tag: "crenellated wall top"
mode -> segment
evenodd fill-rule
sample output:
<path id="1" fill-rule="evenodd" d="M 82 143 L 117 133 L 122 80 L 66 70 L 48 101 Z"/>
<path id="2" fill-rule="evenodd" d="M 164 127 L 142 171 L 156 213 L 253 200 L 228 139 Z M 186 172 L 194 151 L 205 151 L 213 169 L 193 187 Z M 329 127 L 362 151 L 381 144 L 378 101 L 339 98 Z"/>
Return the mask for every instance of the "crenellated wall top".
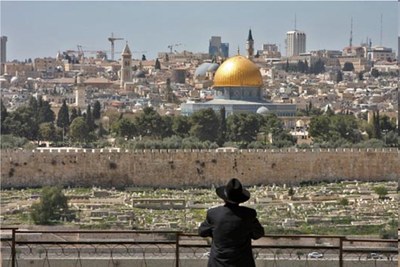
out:
<path id="1" fill-rule="evenodd" d="M 6 154 L 13 153 L 63 153 L 92 153 L 96 154 L 111 153 L 123 153 L 146 154 L 153 154 L 160 153 L 158 154 L 172 153 L 176 154 L 181 153 L 236 153 L 240 154 L 245 153 L 364 153 L 368 152 L 375 153 L 394 153 L 400 154 L 400 148 L 324 148 L 302 149 L 295 148 L 273 149 L 245 149 L 229 148 L 207 149 L 143 149 L 139 150 L 135 149 L 110 148 L 96 149 L 73 148 L 38 148 L 33 150 L 15 149 L 6 149 L 1 151 Z"/>

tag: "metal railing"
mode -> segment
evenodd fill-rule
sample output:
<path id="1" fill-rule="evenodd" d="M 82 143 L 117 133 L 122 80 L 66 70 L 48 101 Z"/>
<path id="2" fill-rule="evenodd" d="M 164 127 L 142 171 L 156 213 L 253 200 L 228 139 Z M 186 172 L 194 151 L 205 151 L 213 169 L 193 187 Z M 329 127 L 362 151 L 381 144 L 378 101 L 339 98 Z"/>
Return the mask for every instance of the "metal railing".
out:
<path id="1" fill-rule="evenodd" d="M 185 233 L 178 231 L 127 231 L 123 230 L 93 231 L 78 230 L 44 231 L 19 230 L 18 228 L 0 228 L 2 246 L 1 251 L 3 260 L 8 258 L 6 266 L 16 267 L 24 258 L 33 258 L 43 260 L 43 266 L 51 266 L 51 260 L 62 257 L 75 261 L 74 266 L 84 266 L 82 262 L 86 257 L 93 257 L 107 259 L 113 266 L 117 266 L 117 258 L 136 258 L 146 261 L 150 255 L 159 259 L 170 259 L 175 267 L 181 266 L 181 259 L 207 259 L 211 239 L 200 237 L 196 234 Z M 337 261 L 339 267 L 344 267 L 344 261 L 350 257 L 354 260 L 362 261 L 367 260 L 397 262 L 398 248 L 398 240 L 351 238 L 343 236 L 299 235 L 265 235 L 264 237 L 253 242 L 253 254 L 256 260 L 272 260 L 276 262 L 283 259 L 308 261 L 317 258 Z"/>

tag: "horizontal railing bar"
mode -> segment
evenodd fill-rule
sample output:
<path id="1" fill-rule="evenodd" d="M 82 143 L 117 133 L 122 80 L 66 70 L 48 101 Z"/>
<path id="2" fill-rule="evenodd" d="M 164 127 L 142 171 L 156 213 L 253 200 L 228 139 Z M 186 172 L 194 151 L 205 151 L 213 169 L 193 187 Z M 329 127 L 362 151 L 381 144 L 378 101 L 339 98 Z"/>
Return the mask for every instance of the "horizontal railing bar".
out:
<path id="1" fill-rule="evenodd" d="M 349 249 L 351 248 L 344 249 L 341 251 L 346 252 L 354 253 L 361 252 L 383 252 L 381 253 L 388 252 L 392 252 L 397 254 L 398 252 L 398 248 L 384 248 L 380 247 L 378 248 L 359 248 Z"/>
<path id="2" fill-rule="evenodd" d="M 396 243 L 399 241 L 395 239 L 363 239 L 351 238 L 347 238 L 342 241 L 347 242 L 368 242 L 373 243 L 371 242 L 384 243 Z"/>
<path id="3" fill-rule="evenodd" d="M 285 245 L 252 245 L 252 248 L 288 248 L 307 249 L 329 249 L 336 250 L 340 248 L 339 246 L 305 246 Z M 188 248 L 188 247 L 193 248 L 208 248 L 211 246 L 209 245 L 204 245 L 200 244 L 196 245 L 192 244 L 181 244 L 178 246 Z"/>
<path id="4" fill-rule="evenodd" d="M 77 233 L 88 233 L 105 234 L 116 233 L 116 234 L 120 233 L 145 234 L 153 234 L 158 233 L 163 234 L 167 234 L 171 233 L 175 234 L 182 233 L 178 231 L 145 231 L 147 230 L 140 231 L 120 230 L 110 231 L 106 231 L 86 230 L 59 230 L 55 231 L 49 230 L 17 230 L 16 233 L 22 233 L 20 234 L 27 233 Z"/>
<path id="5" fill-rule="evenodd" d="M 104 240 L 106 241 L 16 241 L 17 246 L 18 245 L 31 245 L 29 244 L 35 245 L 33 244 L 43 245 L 47 244 L 48 245 L 75 245 L 106 244 L 121 244 L 119 245 L 128 244 L 162 244 L 160 245 L 169 244 L 176 244 L 176 242 L 174 241 L 110 241 Z"/>
<path id="6" fill-rule="evenodd" d="M 269 234 L 271 235 L 265 235 L 262 237 L 277 238 L 316 238 L 345 238 L 345 236 L 339 235 L 275 235 Z M 189 237 L 194 236 L 199 237 L 199 235 L 198 234 L 186 233 L 181 233 L 180 236 L 187 236 Z"/>

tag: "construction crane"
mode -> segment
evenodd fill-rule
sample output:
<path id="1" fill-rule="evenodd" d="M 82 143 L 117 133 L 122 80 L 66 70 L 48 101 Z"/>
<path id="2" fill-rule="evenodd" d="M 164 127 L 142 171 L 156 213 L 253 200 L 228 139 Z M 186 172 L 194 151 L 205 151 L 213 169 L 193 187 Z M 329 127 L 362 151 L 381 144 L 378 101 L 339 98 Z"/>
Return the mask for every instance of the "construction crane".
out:
<path id="1" fill-rule="evenodd" d="M 83 63 L 85 58 L 85 53 L 92 54 L 96 54 L 96 58 L 106 58 L 106 51 L 104 50 L 84 50 L 82 45 L 77 44 L 79 45 L 77 45 L 78 50 L 77 51 L 69 50 L 70 51 L 77 52 L 79 60 Z"/>
<path id="2" fill-rule="evenodd" d="M 123 38 L 114 37 L 114 35 L 115 34 L 111 33 L 111 37 L 107 38 L 109 39 L 107 40 L 111 42 L 111 60 L 114 61 L 114 42 L 117 40 L 123 40 Z"/>
<path id="3" fill-rule="evenodd" d="M 169 50 L 170 48 L 170 53 L 172 53 L 174 47 L 176 47 L 182 45 L 181 43 L 177 43 L 179 44 L 174 44 L 168 45 Z"/>

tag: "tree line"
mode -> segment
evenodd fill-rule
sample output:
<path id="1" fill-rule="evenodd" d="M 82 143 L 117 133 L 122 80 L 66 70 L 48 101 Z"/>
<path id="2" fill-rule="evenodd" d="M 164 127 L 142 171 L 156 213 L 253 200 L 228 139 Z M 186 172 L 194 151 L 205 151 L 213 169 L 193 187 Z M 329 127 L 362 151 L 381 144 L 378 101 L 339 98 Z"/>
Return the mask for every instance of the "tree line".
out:
<path id="1" fill-rule="evenodd" d="M 89 105 L 84 112 L 74 107 L 69 108 L 64 100 L 56 117 L 48 102 L 40 98 L 37 100 L 32 97 L 26 106 L 22 106 L 9 113 L 1 102 L 2 122 L 1 134 L 24 138 L 30 141 L 48 141 L 58 146 L 72 145 L 85 146 L 97 146 L 108 137 L 115 137 L 121 146 L 130 143 L 135 142 L 140 146 L 146 147 L 145 142 L 154 144 L 158 142 L 160 147 L 165 138 L 175 138 L 177 143 L 191 143 L 195 146 L 201 147 L 207 144 L 218 147 L 231 144 L 242 147 L 252 146 L 256 141 L 258 146 L 268 145 L 278 147 L 293 146 L 296 141 L 283 126 L 283 122 L 274 114 L 261 115 L 252 113 L 240 113 L 231 115 L 226 118 L 224 107 L 218 113 L 211 109 L 206 109 L 196 112 L 190 116 L 161 116 L 153 107 L 145 107 L 143 111 L 133 117 L 122 113 L 111 124 L 106 130 L 101 123 L 101 105 L 97 100 L 93 106 Z"/>
<path id="2" fill-rule="evenodd" d="M 88 105 L 85 111 L 67 105 L 64 100 L 56 117 L 49 103 L 41 98 L 36 99 L 32 97 L 25 106 L 18 107 L 15 111 L 9 113 L 1 101 L 1 148 L 22 147 L 27 140 L 35 142 L 39 145 L 40 141 L 48 141 L 54 146 L 104 147 L 112 145 L 106 141 L 113 137 L 117 146 L 135 149 L 156 148 L 215 148 L 223 146 L 233 146 L 241 148 L 278 148 L 294 146 L 297 141 L 284 126 L 282 120 L 272 113 L 264 115 L 252 113 L 236 113 L 226 117 L 224 107 L 216 112 L 212 109 L 204 109 L 196 112 L 189 116 L 162 116 L 153 107 L 145 107 L 141 113 L 133 114 L 118 113 L 114 119 L 110 119 L 109 125 L 104 128 L 101 118 L 101 105 L 97 100 L 92 106 Z M 378 111 L 374 111 L 370 124 L 364 119 L 359 119 L 350 114 L 334 114 L 329 107 L 325 113 L 310 104 L 305 109 L 297 112 L 302 115 L 311 116 L 311 120 L 307 129 L 313 140 L 313 145 L 323 147 L 346 147 L 360 145 L 371 147 L 396 146 L 400 144 L 395 121 L 386 116 L 381 116 Z"/>

